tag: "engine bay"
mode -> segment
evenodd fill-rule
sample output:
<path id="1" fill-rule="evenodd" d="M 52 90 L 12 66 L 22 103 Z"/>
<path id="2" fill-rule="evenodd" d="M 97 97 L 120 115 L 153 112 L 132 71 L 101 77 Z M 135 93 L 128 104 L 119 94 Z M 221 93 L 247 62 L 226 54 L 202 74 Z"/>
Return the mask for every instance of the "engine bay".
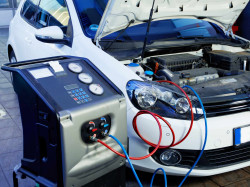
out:
<path id="1" fill-rule="evenodd" d="M 182 54 L 172 55 L 165 55 L 150 57 L 146 59 L 146 62 L 142 63 L 132 63 L 127 66 L 138 75 L 145 80 L 152 80 L 156 81 L 161 80 L 168 80 L 176 83 L 181 86 L 186 85 L 194 86 L 209 82 L 213 82 L 213 80 L 245 74 L 250 74 L 250 52 L 237 52 L 235 53 L 227 51 L 222 50 L 204 51 L 203 49 L 203 56 L 200 56 L 186 53 Z M 233 82 L 232 78 L 230 82 Z"/>

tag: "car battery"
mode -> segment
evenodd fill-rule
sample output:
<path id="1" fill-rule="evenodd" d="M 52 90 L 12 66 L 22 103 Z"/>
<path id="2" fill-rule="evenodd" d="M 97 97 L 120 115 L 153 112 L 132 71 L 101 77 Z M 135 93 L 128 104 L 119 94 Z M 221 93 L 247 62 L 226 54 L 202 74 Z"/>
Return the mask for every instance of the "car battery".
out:
<path id="1" fill-rule="evenodd" d="M 23 157 L 21 161 L 21 165 L 18 171 L 23 175 L 32 178 L 41 186 L 65 186 L 70 187 L 85 186 L 125 186 L 125 159 L 118 156 L 99 143 L 91 141 L 90 137 L 100 139 L 108 144 L 115 149 L 121 152 L 122 150 L 119 145 L 115 143 L 108 137 L 103 135 L 109 133 L 118 138 L 126 148 L 127 146 L 126 100 L 124 96 L 120 90 L 98 69 L 87 59 L 72 57 L 53 57 L 55 58 L 42 59 L 24 62 L 2 65 L 3 70 L 12 72 L 13 82 L 14 89 L 18 96 L 22 121 L 23 131 Z"/>
<path id="2" fill-rule="evenodd" d="M 242 66 L 244 59 L 241 58 L 241 55 L 238 55 L 238 54 L 226 51 L 218 50 L 214 50 L 216 51 L 211 51 L 207 53 L 208 59 L 208 61 L 209 65 L 213 67 L 222 69 L 231 71 L 235 71 L 242 70 L 243 67 Z"/>
<path id="3" fill-rule="evenodd" d="M 241 57 L 243 62 L 242 63 L 242 70 L 250 71 L 250 52 L 239 52 L 235 54 L 242 56 Z"/>

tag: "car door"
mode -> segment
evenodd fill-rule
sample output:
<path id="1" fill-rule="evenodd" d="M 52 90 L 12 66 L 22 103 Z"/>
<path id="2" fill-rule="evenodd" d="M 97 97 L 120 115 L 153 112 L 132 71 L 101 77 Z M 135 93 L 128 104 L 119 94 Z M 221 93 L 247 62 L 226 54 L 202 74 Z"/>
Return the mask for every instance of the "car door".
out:
<path id="1" fill-rule="evenodd" d="M 32 38 L 34 41 L 35 37 L 34 36 L 35 28 L 36 20 L 35 22 L 36 17 L 36 13 L 38 8 L 39 0 L 27 0 L 21 5 L 22 7 L 19 14 L 19 12 L 16 13 L 16 14 L 10 25 L 10 36 L 14 37 L 12 39 L 14 47 L 14 51 L 16 54 L 17 60 L 20 61 L 26 60 L 30 58 L 30 49 L 33 43 Z"/>
<path id="2" fill-rule="evenodd" d="M 73 39 L 73 32 L 70 15 L 65 0 L 40 0 L 40 1 L 36 18 L 36 28 L 38 29 L 51 26 L 57 26 L 61 28 L 63 32 L 65 37 L 72 41 Z M 39 58 L 48 57 L 62 55 L 69 55 L 71 52 L 71 45 L 45 43 L 37 40 L 33 42 L 36 45 L 34 53 L 36 54 L 35 58 Z"/>
<path id="3" fill-rule="evenodd" d="M 34 21 L 36 23 L 32 24 L 32 28 L 30 28 L 24 39 L 27 46 L 26 50 L 28 51 L 28 54 L 26 55 L 24 60 L 34 59 L 54 56 L 65 55 L 69 55 L 71 52 L 71 45 L 58 44 L 48 43 L 42 42 L 36 39 L 35 33 L 40 29 L 45 27 L 54 26 L 59 26 L 62 30 L 65 36 L 71 40 L 73 39 L 72 26 L 70 17 L 68 9 L 65 0 L 40 0 L 35 16 Z"/>

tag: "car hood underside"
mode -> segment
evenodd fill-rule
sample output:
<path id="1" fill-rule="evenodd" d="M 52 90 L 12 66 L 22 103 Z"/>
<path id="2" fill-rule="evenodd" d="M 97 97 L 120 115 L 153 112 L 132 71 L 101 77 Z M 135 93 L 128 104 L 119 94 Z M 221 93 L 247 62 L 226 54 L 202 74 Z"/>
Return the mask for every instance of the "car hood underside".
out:
<path id="1" fill-rule="evenodd" d="M 215 23 L 222 27 L 225 30 L 230 30 L 232 26 L 248 3 L 250 0 L 155 0 L 154 8 L 153 21 L 180 18 L 202 19 L 208 21 Z M 153 4 L 153 0 L 109 0 L 102 18 L 97 32 L 95 37 L 95 41 L 100 39 L 110 34 L 123 29 L 127 27 L 128 25 L 131 26 L 143 23 L 149 19 L 149 15 Z"/>

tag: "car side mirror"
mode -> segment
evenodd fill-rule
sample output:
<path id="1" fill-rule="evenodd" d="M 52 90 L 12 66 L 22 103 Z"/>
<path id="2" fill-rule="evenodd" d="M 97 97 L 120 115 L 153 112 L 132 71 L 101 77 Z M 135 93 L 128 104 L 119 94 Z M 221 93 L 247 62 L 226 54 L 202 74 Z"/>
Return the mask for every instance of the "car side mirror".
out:
<path id="1" fill-rule="evenodd" d="M 35 35 L 36 39 L 40 41 L 45 43 L 49 43 L 60 44 L 69 45 L 70 42 L 68 38 L 64 37 L 64 34 L 61 28 L 57 26 L 48 26 L 50 27 L 45 27 L 40 29 L 36 31 Z"/>

